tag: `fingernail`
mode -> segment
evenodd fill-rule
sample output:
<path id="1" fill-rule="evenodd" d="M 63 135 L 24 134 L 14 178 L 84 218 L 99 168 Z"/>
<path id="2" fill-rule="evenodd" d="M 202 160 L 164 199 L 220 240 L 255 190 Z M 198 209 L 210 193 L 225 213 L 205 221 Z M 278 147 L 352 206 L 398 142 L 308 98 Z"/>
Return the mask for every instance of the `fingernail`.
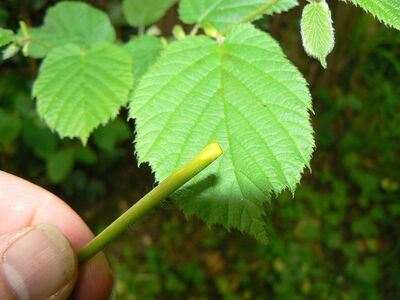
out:
<path id="1" fill-rule="evenodd" d="M 69 242 L 57 228 L 51 225 L 43 224 L 34 227 L 16 239 L 5 251 L 1 260 L 1 269 L 10 288 L 19 299 L 26 300 L 46 299 L 50 297 L 66 287 L 71 285 L 71 281 L 74 281 L 76 276 L 76 257 L 71 247 Z"/>

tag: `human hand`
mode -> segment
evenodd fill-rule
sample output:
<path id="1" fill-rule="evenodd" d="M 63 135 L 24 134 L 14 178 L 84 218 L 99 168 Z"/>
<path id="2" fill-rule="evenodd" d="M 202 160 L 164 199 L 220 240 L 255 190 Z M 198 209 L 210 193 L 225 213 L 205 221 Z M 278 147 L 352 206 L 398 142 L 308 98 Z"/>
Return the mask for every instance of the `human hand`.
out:
<path id="1" fill-rule="evenodd" d="M 67 299 L 70 294 L 71 299 L 89 299 L 94 300 L 107 299 L 112 288 L 112 276 L 104 254 L 100 253 L 87 262 L 78 270 L 77 261 L 75 252 L 92 239 L 93 235 L 81 218 L 68 206 L 61 200 L 52 194 L 24 180 L 4 172 L 0 171 L 0 299 L 5 300 L 21 299 L 26 300 L 38 300 L 50 298 L 56 300 Z"/>

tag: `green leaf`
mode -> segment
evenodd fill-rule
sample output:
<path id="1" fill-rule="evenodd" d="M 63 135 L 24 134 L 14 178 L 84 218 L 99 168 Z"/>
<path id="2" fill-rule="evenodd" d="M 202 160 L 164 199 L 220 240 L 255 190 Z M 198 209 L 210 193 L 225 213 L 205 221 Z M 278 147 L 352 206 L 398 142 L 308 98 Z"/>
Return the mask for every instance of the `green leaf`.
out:
<path id="1" fill-rule="evenodd" d="M 288 11 L 293 8 L 299 5 L 298 1 L 296 0 L 279 0 L 269 8 L 266 10 L 266 14 L 270 15 L 278 13 L 280 13 Z"/>
<path id="2" fill-rule="evenodd" d="M 134 39 L 125 45 L 125 49 L 129 52 L 133 62 L 133 72 L 135 83 L 138 83 L 141 77 L 146 73 L 148 69 L 156 60 L 164 49 L 163 45 L 160 39 L 156 37 L 145 35 Z"/>
<path id="3" fill-rule="evenodd" d="M 56 47 L 71 43 L 83 46 L 89 46 L 105 42 L 115 42 L 115 31 L 108 17 L 105 13 L 82 2 L 61 2 L 48 9 L 42 26 L 38 28 L 29 28 L 29 34 L 33 40 L 28 49 L 29 56 L 36 58 L 41 58 L 46 56 L 50 50 Z"/>
<path id="4" fill-rule="evenodd" d="M 2 47 L 14 41 L 15 38 L 14 35 L 13 31 L 11 30 L 0 28 L 0 47 Z"/>
<path id="5" fill-rule="evenodd" d="M 82 163 L 90 165 L 90 164 L 94 164 L 97 160 L 97 156 L 95 152 L 90 148 L 86 146 L 81 146 L 75 149 L 74 150 L 74 156 L 76 160 Z"/>
<path id="6" fill-rule="evenodd" d="M 346 2 L 350 2 L 360 7 L 373 15 L 386 25 L 400 30 L 400 0 L 351 0 L 345 1 L 347 0 L 341 0 Z"/>
<path id="7" fill-rule="evenodd" d="M 57 136 L 53 133 L 43 124 L 43 128 L 31 120 L 26 120 L 23 127 L 22 132 L 23 138 L 25 143 L 32 149 L 36 156 L 47 159 L 53 154 L 59 144 L 59 140 Z"/>
<path id="8" fill-rule="evenodd" d="M 109 152 L 113 152 L 115 150 L 116 144 L 122 141 L 132 138 L 132 134 L 130 129 L 127 123 L 122 121 L 119 119 L 115 119 L 107 124 L 107 125 L 96 130 L 93 135 L 95 144 L 101 149 Z"/>
<path id="9" fill-rule="evenodd" d="M 317 2 L 312 2 L 304 7 L 301 20 L 301 31 L 303 46 L 309 56 L 319 59 L 321 65 L 325 68 L 327 67 L 326 56 L 333 50 L 334 44 L 334 30 L 332 24 L 331 12 L 325 0 Z"/>
<path id="10" fill-rule="evenodd" d="M 222 30 L 234 24 L 240 23 L 243 19 L 267 3 L 275 0 L 249 0 L 245 1 L 241 0 L 181 0 L 179 8 L 179 13 L 182 21 L 188 24 L 198 24 L 202 26 L 210 24 L 219 30 Z M 288 10 L 299 4 L 297 0 L 280 0 L 274 4 L 265 11 L 265 14 L 279 13 Z"/>
<path id="11" fill-rule="evenodd" d="M 305 167 L 309 163 L 314 144 L 309 117 L 311 98 L 306 82 L 300 73 L 285 57 L 277 42 L 268 35 L 248 24 L 234 27 L 228 34 L 224 42 L 218 43 L 204 36 L 192 37 L 171 44 L 141 81 L 130 104 L 130 116 L 136 119 L 136 150 L 140 163 L 149 162 L 159 182 L 193 156 L 208 143 L 214 140 L 220 143 L 225 153 L 223 157 L 196 177 L 174 196 L 187 214 L 195 214 L 208 223 L 220 223 L 229 228 L 235 228 L 248 233 L 263 241 L 267 240 L 263 219 L 264 207 L 271 194 L 277 194 L 287 187 L 293 192 Z"/>
<path id="12" fill-rule="evenodd" d="M 88 50 L 81 48 L 76 45 L 69 44 L 55 49 L 48 55 L 41 66 L 39 75 L 34 85 L 33 94 L 37 99 L 37 109 L 39 114 L 46 122 L 51 129 L 57 131 L 61 137 L 78 137 L 85 143 L 91 131 L 98 126 L 105 123 L 117 115 L 120 107 L 126 104 L 129 92 L 133 85 L 131 60 L 128 54 L 122 48 L 108 44 L 94 46 Z"/>
<path id="13" fill-rule="evenodd" d="M 123 12 L 128 23 L 133 26 L 143 26 L 151 24 L 159 20 L 165 13 L 177 0 L 153 0 L 149 1 L 137 0 L 123 0 Z"/>
<path id="14" fill-rule="evenodd" d="M 16 55 L 19 51 L 20 49 L 17 45 L 13 44 L 10 44 L 3 50 L 2 55 L 2 59 L 5 60 L 9 59 Z"/>
<path id="15" fill-rule="evenodd" d="M 74 149 L 63 149 L 58 151 L 51 155 L 47 161 L 47 174 L 49 178 L 52 183 L 60 183 L 66 179 L 70 174 L 74 165 Z"/>

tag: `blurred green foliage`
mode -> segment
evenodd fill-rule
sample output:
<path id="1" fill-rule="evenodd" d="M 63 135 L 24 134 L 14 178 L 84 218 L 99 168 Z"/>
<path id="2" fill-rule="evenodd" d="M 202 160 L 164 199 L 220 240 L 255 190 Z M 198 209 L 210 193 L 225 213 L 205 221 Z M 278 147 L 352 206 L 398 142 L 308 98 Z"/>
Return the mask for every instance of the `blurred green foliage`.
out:
<path id="1" fill-rule="evenodd" d="M 261 25 L 277 35 L 285 50 L 308 78 L 313 93 L 315 112 L 313 119 L 318 148 L 312 161 L 313 172 L 305 176 L 294 197 L 287 193 L 274 200 L 270 210 L 270 244 L 265 246 L 237 232 L 229 233 L 218 227 L 210 228 L 193 218 L 186 220 L 173 204 L 166 203 L 138 224 L 125 236 L 110 247 L 108 253 L 114 269 L 117 283 L 115 291 L 117 299 L 328 299 L 359 300 L 400 299 L 400 149 L 400 33 L 383 27 L 368 16 L 353 14 L 354 10 L 343 11 L 345 4 L 333 5 L 334 20 L 337 25 L 337 47 L 330 58 L 328 71 L 322 71 L 302 53 L 300 47 L 284 48 L 298 38 L 299 10 Z M 131 142 L 134 125 L 125 123 L 125 114 L 94 133 L 86 147 L 73 140 L 61 140 L 38 119 L 29 93 L 37 66 L 32 60 L 28 68 L 25 60 L 18 56 L 0 66 L 0 169 L 14 173 L 48 188 L 65 199 L 98 231 L 152 186 L 148 169 L 136 169 Z M 22 9 L 19 1 L 5 1 L 6 5 L 0 9 L 0 26 L 16 26 L 15 16 L 30 17 L 34 23 L 43 13 L 48 1 L 33 1 Z M 119 20 L 118 3 L 99 3 Z M 351 26 L 339 26 L 345 13 L 353 17 Z M 130 32 L 124 24 L 120 29 L 125 35 Z"/>

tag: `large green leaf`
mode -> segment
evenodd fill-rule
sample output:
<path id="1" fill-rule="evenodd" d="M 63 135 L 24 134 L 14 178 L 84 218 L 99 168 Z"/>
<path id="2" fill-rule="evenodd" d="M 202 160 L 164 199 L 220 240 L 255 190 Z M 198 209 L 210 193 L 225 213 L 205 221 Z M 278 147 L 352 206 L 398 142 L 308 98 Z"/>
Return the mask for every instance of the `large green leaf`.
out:
<path id="1" fill-rule="evenodd" d="M 129 52 L 132 58 L 133 62 L 133 71 L 135 83 L 139 82 L 139 79 L 146 73 L 148 69 L 156 60 L 164 49 L 163 45 L 159 38 L 152 36 L 145 35 L 134 39 L 125 45 L 125 49 Z"/>
<path id="2" fill-rule="evenodd" d="M 400 30 L 400 1 L 398 0 L 341 0 L 347 2 L 351 2 L 354 4 L 359 6 L 376 17 L 385 24 L 396 29 Z"/>
<path id="3" fill-rule="evenodd" d="M 285 188 L 294 191 L 305 166 L 309 163 L 314 144 L 309 117 L 311 98 L 306 82 L 300 73 L 285 57 L 276 41 L 268 35 L 248 24 L 234 27 L 228 34 L 224 42 L 220 43 L 204 36 L 192 37 L 171 44 L 141 81 L 130 104 L 130 116 L 136 119 L 136 150 L 140 162 L 149 162 L 156 175 L 156 180 L 161 180 L 192 157 L 209 142 L 215 140 L 220 143 L 225 153 L 223 157 L 195 178 L 174 196 L 187 214 L 196 214 L 208 223 L 220 223 L 229 228 L 236 228 L 249 233 L 263 241 L 267 240 L 263 219 L 263 207 L 271 194 L 277 194 Z"/>
<path id="4" fill-rule="evenodd" d="M 318 59 L 325 69 L 327 65 L 326 60 L 326 56 L 333 50 L 334 44 L 334 30 L 332 24 L 331 12 L 325 0 L 317 2 L 312 2 L 304 7 L 301 20 L 301 32 L 304 49 L 306 50 L 307 54 Z"/>
<path id="5" fill-rule="evenodd" d="M 41 66 L 38 78 L 34 85 L 33 94 L 37 99 L 37 109 L 50 128 L 57 131 L 61 137 L 79 137 L 84 143 L 93 129 L 99 125 L 105 123 L 111 118 L 116 116 L 121 106 L 127 102 L 129 92 L 133 85 L 131 60 L 128 54 L 121 48 L 110 44 L 96 45 L 89 49 L 85 49 L 73 44 L 69 44 L 62 47 L 57 47 L 48 55 Z"/>
<path id="6" fill-rule="evenodd" d="M 104 42 L 113 42 L 115 39 L 115 31 L 107 15 L 103 12 L 84 3 L 78 2 L 61 2 L 48 9 L 42 26 L 38 28 L 30 28 L 29 31 L 33 41 L 29 47 L 29 55 L 36 58 L 41 58 L 47 55 L 50 50 L 55 47 L 64 45 L 68 43 L 72 43 L 84 46 L 89 46 Z"/>
<path id="7" fill-rule="evenodd" d="M 149 1 L 137 0 L 123 0 L 123 12 L 129 24 L 136 26 L 143 26 L 151 24 L 159 20 L 165 13 L 177 0 L 153 0 Z"/>
<path id="8" fill-rule="evenodd" d="M 202 26 L 208 24 L 212 24 L 216 29 L 222 30 L 230 26 L 230 25 L 239 23 L 247 16 L 266 4 L 275 0 L 249 0 L 245 1 L 241 0 L 181 0 L 179 10 L 181 20 L 189 24 L 199 24 Z M 299 4 L 297 0 L 279 0 L 266 10 L 265 13 L 268 14 L 279 13 L 288 10 Z"/>

